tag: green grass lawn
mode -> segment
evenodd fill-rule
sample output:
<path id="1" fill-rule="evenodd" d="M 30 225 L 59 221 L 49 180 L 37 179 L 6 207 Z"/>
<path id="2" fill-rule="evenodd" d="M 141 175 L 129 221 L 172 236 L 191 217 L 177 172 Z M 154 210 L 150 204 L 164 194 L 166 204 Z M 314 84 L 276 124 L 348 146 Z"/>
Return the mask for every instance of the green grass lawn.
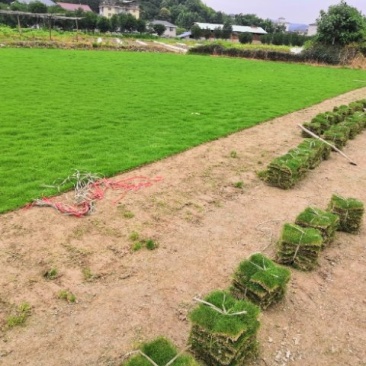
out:
<path id="1" fill-rule="evenodd" d="M 191 147 L 316 103 L 328 98 L 365 85 L 356 80 L 366 80 L 366 71 L 212 57 L 146 53 L 20 49 L 4 49 L 0 50 L 0 104 L 1 108 L 0 127 L 0 212 L 11 210 L 45 194 L 55 193 L 40 186 L 52 183 L 55 179 L 66 177 L 75 169 L 101 173 L 109 176 L 184 150 Z"/>

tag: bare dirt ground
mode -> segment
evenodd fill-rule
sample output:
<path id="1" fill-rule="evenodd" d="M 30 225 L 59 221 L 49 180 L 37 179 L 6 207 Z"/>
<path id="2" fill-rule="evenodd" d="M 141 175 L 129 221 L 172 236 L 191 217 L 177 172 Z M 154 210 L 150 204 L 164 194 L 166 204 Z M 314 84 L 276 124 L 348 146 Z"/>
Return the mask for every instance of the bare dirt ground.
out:
<path id="1" fill-rule="evenodd" d="M 284 223 L 291 222 L 309 204 L 325 209 L 333 193 L 366 201 L 366 133 L 361 134 L 343 150 L 359 165 L 353 166 L 338 154 L 332 153 L 331 159 L 324 162 L 293 189 L 286 191 L 268 186 L 257 178 L 256 171 L 263 169 L 273 158 L 296 146 L 302 139 L 297 124 L 307 121 L 320 112 L 366 97 L 364 88 L 193 149 L 115 178 L 139 175 L 164 177 L 163 181 L 136 192 L 130 192 L 117 204 L 112 203 L 121 192 L 108 192 L 106 198 L 98 203 L 96 213 L 81 219 L 63 216 L 50 208 L 23 209 L 0 216 L 0 264 L 1 268 L 0 319 L 2 325 L 15 306 L 25 301 L 32 306 L 31 315 L 24 326 L 8 329 L 3 325 L 0 335 L 0 365 L 111 365 L 119 365 L 124 355 L 139 343 L 160 335 L 168 336 L 182 349 L 188 338 L 190 326 L 186 316 L 194 305 L 192 300 L 195 295 L 204 295 L 213 290 L 229 286 L 232 274 L 239 262 L 258 250 L 273 258 L 276 243 Z M 366 245 L 366 222 L 358 235 L 337 234 L 335 242 L 322 253 L 319 268 L 307 274 L 292 269 L 292 278 L 285 300 L 261 314 L 260 357 L 249 365 L 295 365 L 299 366 L 348 365 L 357 366 L 366 365 Z M 159 243 L 159 249 L 133 251 L 130 236 L 135 231 L 142 238 L 152 238 Z M 66 289 L 75 294 L 77 302 L 72 305 L 58 298 L 59 291 Z M 42 273 L 53 267 L 58 269 L 60 276 L 54 280 L 46 280 Z M 243 188 L 234 187 L 236 182 L 243 182 Z"/>

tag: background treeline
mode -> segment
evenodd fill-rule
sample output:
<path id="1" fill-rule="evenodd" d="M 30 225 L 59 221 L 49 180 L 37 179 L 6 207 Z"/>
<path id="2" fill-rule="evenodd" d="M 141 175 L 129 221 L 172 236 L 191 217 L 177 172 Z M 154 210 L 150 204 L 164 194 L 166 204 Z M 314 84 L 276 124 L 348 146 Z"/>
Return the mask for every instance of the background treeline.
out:
<path id="1" fill-rule="evenodd" d="M 146 20 L 141 19 L 136 19 L 132 14 L 123 14 L 115 15 L 110 19 L 99 15 L 93 12 L 85 12 L 80 9 L 74 12 L 66 11 L 59 7 L 58 6 L 48 7 L 39 2 L 33 2 L 28 5 L 22 3 L 14 2 L 10 4 L 0 3 L 0 9 L 9 9 L 15 11 L 19 11 L 35 13 L 50 13 L 63 15 L 73 17 L 77 16 L 82 18 L 78 23 L 79 28 L 86 31 L 93 32 L 97 29 L 101 32 L 113 31 L 128 32 L 138 32 L 143 33 L 147 32 Z M 48 27 L 48 20 L 42 19 L 43 18 L 20 16 L 21 27 Z M 71 30 L 75 28 L 75 23 L 67 20 L 56 20 L 51 24 L 54 26 L 66 30 Z M 17 27 L 17 19 L 15 16 L 3 15 L 0 14 L 0 23 L 12 27 Z"/>
<path id="2" fill-rule="evenodd" d="M 234 16 L 230 16 L 220 11 L 217 12 L 213 9 L 207 6 L 200 0 L 140 0 L 140 13 L 141 19 L 146 21 L 156 19 L 168 21 L 183 29 L 190 29 L 192 25 L 196 22 L 223 24 L 226 23 L 239 25 L 256 26 L 261 27 L 269 33 L 284 31 L 284 26 L 275 24 L 269 19 L 262 19 L 253 14 L 238 14 Z M 78 4 L 87 5 L 96 13 L 99 13 L 99 6 L 100 0 L 68 0 L 67 2 Z M 13 7 L 19 8 L 14 10 L 24 10 L 27 6 L 24 4 L 15 3 L 11 0 L 0 0 L 0 8 L 7 8 L 11 3 Z M 49 12 L 59 12 L 60 8 L 49 7 Z"/>

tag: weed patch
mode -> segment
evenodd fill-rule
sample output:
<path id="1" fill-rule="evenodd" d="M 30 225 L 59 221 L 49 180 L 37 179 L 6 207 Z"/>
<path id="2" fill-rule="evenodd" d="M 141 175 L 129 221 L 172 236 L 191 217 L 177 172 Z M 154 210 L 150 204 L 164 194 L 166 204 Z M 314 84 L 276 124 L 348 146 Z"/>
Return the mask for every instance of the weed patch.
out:
<path id="1" fill-rule="evenodd" d="M 8 328 L 12 328 L 16 326 L 19 326 L 24 325 L 27 319 L 31 314 L 31 306 L 26 302 L 25 302 L 21 304 L 15 309 L 14 314 L 11 315 L 6 318 L 6 324 Z"/>
<path id="2" fill-rule="evenodd" d="M 48 270 L 47 270 L 43 273 L 43 277 L 48 280 L 52 280 L 56 279 L 59 275 L 58 270 L 56 268 L 52 268 Z"/>
<path id="3" fill-rule="evenodd" d="M 61 290 L 58 294 L 58 298 L 67 301 L 69 303 L 75 303 L 76 301 L 76 296 L 71 292 L 67 290 Z"/>

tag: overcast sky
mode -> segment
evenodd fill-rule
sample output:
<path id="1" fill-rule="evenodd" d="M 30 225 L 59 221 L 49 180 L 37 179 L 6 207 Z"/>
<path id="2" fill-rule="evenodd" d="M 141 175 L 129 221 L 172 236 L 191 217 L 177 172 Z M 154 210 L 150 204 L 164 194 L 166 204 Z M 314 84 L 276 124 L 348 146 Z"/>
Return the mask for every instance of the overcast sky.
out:
<path id="1" fill-rule="evenodd" d="M 321 10 L 327 10 L 330 5 L 340 4 L 340 0 L 203 0 L 201 1 L 217 11 L 222 11 L 228 14 L 232 13 L 237 14 L 241 13 L 246 14 L 256 14 L 258 17 L 263 18 L 278 19 L 280 16 L 286 18 L 286 21 L 294 23 L 303 23 L 307 24 L 315 22 L 318 17 Z M 355 7 L 365 15 L 366 15 L 366 0 L 347 0 L 347 4 Z"/>

